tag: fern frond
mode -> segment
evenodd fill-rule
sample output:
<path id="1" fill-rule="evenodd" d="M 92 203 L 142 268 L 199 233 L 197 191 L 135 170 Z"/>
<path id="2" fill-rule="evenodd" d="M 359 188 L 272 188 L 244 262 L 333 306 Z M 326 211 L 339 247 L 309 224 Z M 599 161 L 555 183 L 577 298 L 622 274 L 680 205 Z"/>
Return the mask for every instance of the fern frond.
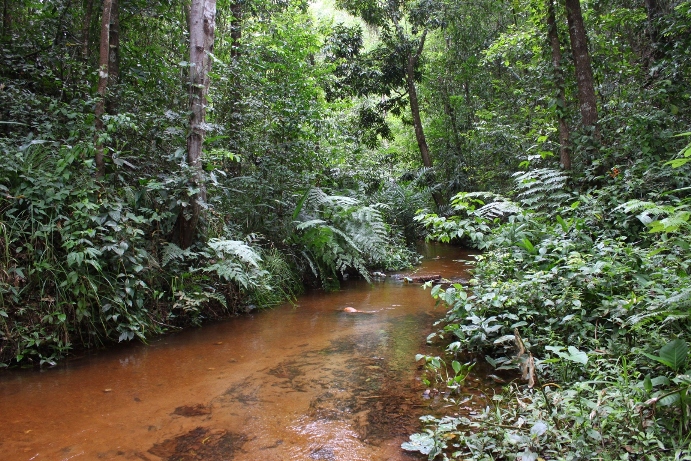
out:
<path id="1" fill-rule="evenodd" d="M 567 188 L 568 177 L 563 171 L 546 168 L 542 168 L 523 172 L 518 172 L 513 175 L 515 179 L 515 187 L 518 192 L 518 197 L 521 203 L 530 207 L 540 209 L 552 209 L 560 207 L 572 197 Z"/>
<path id="2" fill-rule="evenodd" d="M 316 228 L 322 225 L 328 224 L 327 223 L 327 222 L 321 219 L 314 219 L 307 221 L 303 222 L 299 222 L 296 226 L 297 231 L 298 230 L 303 230 L 311 228 Z"/>
<path id="3" fill-rule="evenodd" d="M 216 252 L 217 257 L 224 259 L 231 259 L 236 258 L 255 267 L 258 267 L 261 260 L 259 253 L 242 241 L 213 238 L 208 241 L 208 246 Z"/>
<path id="4" fill-rule="evenodd" d="M 519 214 L 522 210 L 522 208 L 513 202 L 507 200 L 505 201 L 499 201 L 488 203 L 476 211 L 475 214 L 481 217 L 491 219 L 508 215 Z"/>
<path id="5" fill-rule="evenodd" d="M 163 245 L 163 250 L 161 258 L 161 266 L 166 266 L 170 262 L 174 260 L 183 260 L 187 257 L 193 254 L 190 250 L 184 250 L 178 246 L 173 243 L 167 243 Z"/>

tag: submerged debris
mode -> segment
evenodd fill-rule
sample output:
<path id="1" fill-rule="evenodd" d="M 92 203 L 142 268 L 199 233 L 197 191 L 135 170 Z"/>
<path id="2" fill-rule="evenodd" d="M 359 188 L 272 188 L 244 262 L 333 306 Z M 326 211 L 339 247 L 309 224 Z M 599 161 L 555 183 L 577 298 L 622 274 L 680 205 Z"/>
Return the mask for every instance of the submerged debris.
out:
<path id="1" fill-rule="evenodd" d="M 215 431 L 202 427 L 197 428 L 171 439 L 167 439 L 160 443 L 155 444 L 149 451 L 150 454 L 157 456 L 166 461 L 227 461 L 233 459 L 235 452 L 246 442 L 246 437 L 242 434 L 235 434 L 224 431 Z"/>
<path id="2" fill-rule="evenodd" d="M 202 404 L 198 404 L 194 405 L 187 405 L 178 407 L 174 410 L 173 414 L 185 417 L 191 417 L 198 416 L 207 415 L 211 414 L 211 408 Z"/>

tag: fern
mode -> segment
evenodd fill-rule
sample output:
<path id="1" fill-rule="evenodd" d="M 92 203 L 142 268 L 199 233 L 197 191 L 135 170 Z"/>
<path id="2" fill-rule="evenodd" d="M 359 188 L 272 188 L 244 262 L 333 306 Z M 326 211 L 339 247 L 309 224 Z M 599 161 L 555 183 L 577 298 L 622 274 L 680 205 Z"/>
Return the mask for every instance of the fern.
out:
<path id="1" fill-rule="evenodd" d="M 632 200 L 616 208 L 630 214 L 637 213 L 636 216 L 642 223 L 649 227 L 649 233 L 675 233 L 683 229 L 688 230 L 691 225 L 689 221 L 691 214 L 688 210 L 688 205 L 660 205 L 652 202 L 637 200 Z"/>
<path id="2" fill-rule="evenodd" d="M 243 241 L 222 239 L 215 238 L 209 240 L 208 247 L 214 252 L 215 262 L 201 269 L 204 272 L 210 272 L 227 281 L 236 283 L 245 290 L 251 290 L 257 288 L 263 283 L 263 279 L 267 274 L 266 270 L 261 269 L 260 264 L 262 260 L 260 254 Z"/>
<path id="3" fill-rule="evenodd" d="M 524 205 L 533 209 L 545 211 L 555 210 L 563 205 L 573 198 L 573 194 L 567 189 L 568 176 L 563 171 L 546 168 L 514 173 L 518 200 Z"/>
<path id="4" fill-rule="evenodd" d="M 339 274 L 353 269 L 369 281 L 368 263 L 373 263 L 384 259 L 389 243 L 388 230 L 381 212 L 383 205 L 364 206 L 355 198 L 339 195 L 329 195 L 319 188 L 312 188 L 300 199 L 293 215 L 296 219 L 295 224 L 295 232 L 292 238 L 293 243 L 301 247 L 299 253 L 303 254 L 312 271 L 320 278 L 325 286 Z"/>
<path id="5" fill-rule="evenodd" d="M 183 261 L 187 258 L 191 256 L 195 256 L 195 253 L 194 253 L 188 249 L 184 250 L 178 246 L 172 243 L 166 243 L 163 247 L 163 252 L 161 258 L 161 266 L 165 266 L 172 261 L 176 260 Z"/>
<path id="6" fill-rule="evenodd" d="M 244 262 L 255 267 L 259 267 L 261 259 L 260 255 L 251 247 L 242 241 L 213 238 L 209 240 L 208 245 L 212 250 L 214 250 L 217 256 L 223 258 L 232 258 L 239 259 Z"/>

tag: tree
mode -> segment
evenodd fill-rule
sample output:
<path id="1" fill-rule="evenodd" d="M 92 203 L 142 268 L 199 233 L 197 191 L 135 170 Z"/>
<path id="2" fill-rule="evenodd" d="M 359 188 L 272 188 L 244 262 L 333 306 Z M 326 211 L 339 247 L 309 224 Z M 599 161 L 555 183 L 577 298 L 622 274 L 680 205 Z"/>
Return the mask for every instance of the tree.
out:
<path id="1" fill-rule="evenodd" d="M 112 4 L 111 9 L 109 33 L 108 79 L 108 83 L 111 90 L 118 84 L 120 76 L 120 32 L 119 7 L 118 0 L 111 0 Z M 106 100 L 106 109 L 108 113 L 113 114 L 117 111 L 118 101 L 117 94 L 112 94 Z"/>
<path id="2" fill-rule="evenodd" d="M 95 142 L 96 154 L 95 152 L 96 177 L 103 177 L 105 174 L 105 164 L 103 140 L 100 138 L 104 129 L 103 117 L 105 114 L 105 102 L 109 76 L 108 72 L 109 68 L 110 46 L 110 26 L 111 18 L 112 0 L 104 0 L 103 5 L 99 60 L 99 69 L 98 98 L 95 109 L 96 138 Z"/>
<path id="3" fill-rule="evenodd" d="M 648 20 L 648 33 L 649 33 L 651 42 L 654 44 L 658 42 L 659 34 L 657 26 L 657 21 L 661 13 L 659 5 L 657 0 L 645 0 L 645 4 Z"/>
<path id="4" fill-rule="evenodd" d="M 209 83 L 209 73 L 211 66 L 211 55 L 213 51 L 216 10 L 216 0 L 193 0 L 189 12 L 190 59 L 189 64 L 189 90 L 190 130 L 187 140 L 187 162 L 192 171 L 191 181 L 194 192 L 187 210 L 181 210 L 177 218 L 176 233 L 175 239 L 183 249 L 189 247 L 195 239 L 202 207 L 206 200 L 206 188 L 203 180 L 202 159 L 202 149 L 206 128 L 205 121 Z"/>
<path id="5" fill-rule="evenodd" d="M 600 134 L 598 124 L 598 114 L 596 96 L 594 88 L 594 81 L 591 60 L 587 42 L 587 36 L 585 28 L 580 4 L 580 0 L 565 0 L 567 19 L 575 69 L 578 93 L 578 98 L 581 116 L 583 125 L 587 130 L 591 130 L 595 138 L 599 138 Z"/>
<path id="6" fill-rule="evenodd" d="M 232 17 L 230 22 L 231 56 L 233 59 L 237 59 L 240 53 L 240 49 L 242 37 L 242 27 L 243 5 L 242 0 L 235 0 L 230 7 Z"/>
<path id="7" fill-rule="evenodd" d="M 3 0 L 3 8 L 2 31 L 2 36 L 7 37 L 11 34 L 11 14 L 9 4 L 9 0 Z"/>
<path id="8" fill-rule="evenodd" d="M 351 13 L 360 17 L 369 25 L 380 29 L 382 40 L 378 47 L 363 59 L 375 67 L 374 72 L 361 73 L 360 78 L 368 79 L 375 75 L 379 82 L 362 82 L 358 84 L 363 94 L 379 94 L 383 99 L 379 109 L 386 111 L 402 104 L 407 96 L 414 131 L 423 166 L 432 169 L 433 163 L 424 132 L 416 83 L 421 78 L 420 63 L 427 35 L 430 29 L 438 26 L 435 12 L 436 4 L 421 5 L 405 2 L 380 4 L 376 2 L 363 2 L 343 0 L 339 5 Z M 434 192 L 433 197 L 438 207 L 444 202 L 440 193 Z M 390 97 L 400 87 L 405 88 L 406 94 Z"/>
<path id="9" fill-rule="evenodd" d="M 564 81 L 561 66 L 562 55 L 556 20 L 555 8 L 553 0 L 547 0 L 547 12 L 546 16 L 548 35 L 551 51 L 555 84 L 557 88 L 556 101 L 556 110 L 559 127 L 560 153 L 560 162 L 563 169 L 571 170 L 571 162 L 569 140 L 569 128 L 564 113 L 566 104 L 565 99 Z"/>
<path id="10" fill-rule="evenodd" d="M 91 23 L 93 11 L 93 0 L 86 0 L 84 16 L 82 28 L 82 56 L 85 61 L 87 61 L 89 57 L 89 46 Z"/>

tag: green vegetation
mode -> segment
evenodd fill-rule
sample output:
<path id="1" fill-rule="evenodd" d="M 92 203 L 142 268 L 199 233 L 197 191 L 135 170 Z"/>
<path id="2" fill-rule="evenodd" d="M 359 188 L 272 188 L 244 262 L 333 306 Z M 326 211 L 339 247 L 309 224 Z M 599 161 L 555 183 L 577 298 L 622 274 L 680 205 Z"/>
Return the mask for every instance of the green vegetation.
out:
<path id="1" fill-rule="evenodd" d="M 409 267 L 418 257 L 406 247 L 418 238 L 409 218 L 430 200 L 409 180 L 397 181 L 401 168 L 371 171 L 347 168 L 365 155 L 349 101 L 327 102 L 324 89 L 334 66 L 323 57 L 331 26 L 315 24 L 304 3 L 218 2 L 213 53 L 204 54 L 211 62 L 194 63 L 190 55 L 188 21 L 192 21 L 199 2 L 75 1 L 45 1 L 4 2 L 0 51 L 0 237 L 0 364 L 53 364 L 76 347 L 95 347 L 112 341 L 145 340 L 155 334 L 252 309 L 271 306 L 294 297 L 307 284 L 335 288 L 342 274 Z M 111 9 L 105 70 L 100 51 L 106 4 Z M 206 78 L 197 70 L 208 65 Z"/>
<path id="2" fill-rule="evenodd" d="M 5 0 L 0 14 L 0 365 L 53 364 L 74 349 L 153 335 L 291 299 L 307 285 L 333 290 L 344 276 L 404 268 L 417 261 L 412 246 L 422 236 L 482 249 L 469 286 L 436 287 L 431 292 L 449 311 L 436 336 L 447 343 L 449 357 L 425 357 L 426 379 L 457 392 L 473 364 L 463 364 L 455 354 L 465 349 L 482 355 L 496 368 L 521 372 L 479 417 L 426 417 L 426 428 L 403 446 L 435 459 L 691 459 L 691 388 L 689 348 L 690 250 L 691 2 L 684 0 L 607 1 L 549 0 L 402 1 L 348 0 L 310 4 L 304 1 L 142 0 Z"/>

